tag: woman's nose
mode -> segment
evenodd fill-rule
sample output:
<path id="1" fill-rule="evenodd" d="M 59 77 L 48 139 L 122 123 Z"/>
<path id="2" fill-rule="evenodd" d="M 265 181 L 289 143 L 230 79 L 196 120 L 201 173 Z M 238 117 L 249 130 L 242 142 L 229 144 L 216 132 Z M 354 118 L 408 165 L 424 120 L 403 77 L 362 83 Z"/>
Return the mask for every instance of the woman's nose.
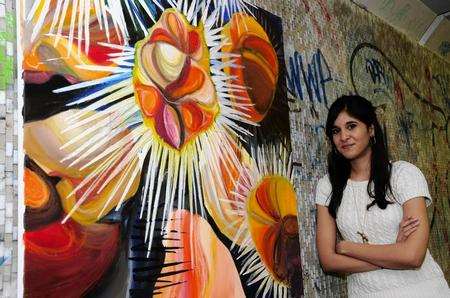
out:
<path id="1" fill-rule="evenodd" d="M 346 141 L 349 137 L 349 133 L 345 131 L 341 131 L 340 136 L 340 140 L 342 141 Z"/>

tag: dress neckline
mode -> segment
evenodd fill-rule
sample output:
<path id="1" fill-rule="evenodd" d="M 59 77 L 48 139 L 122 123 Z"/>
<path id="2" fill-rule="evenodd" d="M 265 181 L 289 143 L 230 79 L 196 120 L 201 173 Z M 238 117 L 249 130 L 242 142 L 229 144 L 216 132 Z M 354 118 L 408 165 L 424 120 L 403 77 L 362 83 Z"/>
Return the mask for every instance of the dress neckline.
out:
<path id="1" fill-rule="evenodd" d="M 347 182 L 347 184 L 352 185 L 358 186 L 358 185 L 362 186 L 360 185 L 368 185 L 366 184 L 370 181 L 368 180 L 363 180 L 359 181 L 348 179 Z"/>

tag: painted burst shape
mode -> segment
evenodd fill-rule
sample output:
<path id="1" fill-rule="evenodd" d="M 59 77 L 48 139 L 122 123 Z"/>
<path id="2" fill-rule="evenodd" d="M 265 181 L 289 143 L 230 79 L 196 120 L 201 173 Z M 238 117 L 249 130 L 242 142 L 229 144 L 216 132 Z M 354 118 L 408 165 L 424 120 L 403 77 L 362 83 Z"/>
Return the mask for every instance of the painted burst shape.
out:
<path id="1" fill-rule="evenodd" d="M 228 18 L 234 14 L 240 12 L 244 12 L 253 15 L 252 10 L 251 12 L 250 6 L 255 7 L 254 5 L 244 2 L 246 1 L 240 0 L 214 0 L 215 7 L 220 7 L 220 24 L 223 25 Z"/>
<path id="2" fill-rule="evenodd" d="M 293 188 L 293 177 L 291 169 L 292 157 L 283 146 L 262 146 L 252 150 L 254 158 L 246 166 L 242 167 L 239 180 L 232 194 L 232 199 L 227 201 L 232 203 L 233 209 L 225 212 L 232 212 L 239 220 L 230 223 L 235 231 L 231 249 L 238 249 L 238 258 L 242 263 L 240 274 L 248 276 L 247 285 L 259 284 L 256 296 L 288 297 L 293 282 L 299 276 L 294 267 L 289 263 L 298 264 L 292 258 L 298 258 L 299 246 L 296 200 L 295 192 Z M 287 251 L 289 255 L 283 255 Z"/>
<path id="3" fill-rule="evenodd" d="M 148 17 L 155 23 L 157 20 L 157 14 L 158 10 L 164 10 L 163 1 L 157 0 L 148 1 L 142 0 L 127 0 L 123 1 L 119 0 L 38 0 L 33 3 L 26 16 L 26 23 L 33 24 L 30 40 L 33 42 L 44 28 L 45 34 L 51 35 L 55 36 L 54 47 L 58 44 L 61 38 L 67 37 L 69 41 L 68 45 L 72 44 L 75 39 L 80 49 L 84 40 L 84 51 L 88 54 L 90 43 L 90 32 L 89 28 L 92 21 L 92 13 L 106 37 L 108 42 L 110 42 L 110 28 L 114 28 L 117 33 L 120 42 L 127 42 L 129 35 L 123 11 L 126 11 L 130 15 L 134 28 L 139 31 L 147 33 L 146 20 Z M 226 17 L 241 11 L 251 14 L 248 4 L 242 0 L 213 0 L 214 6 L 219 9 L 217 20 L 222 25 Z M 196 26 L 197 20 L 196 14 L 199 12 L 201 6 L 210 6 L 211 0 L 206 1 L 192 1 L 190 8 L 196 8 L 196 11 L 187 10 L 188 1 L 166 0 L 172 7 L 176 7 L 180 11 L 184 11 L 192 15 L 192 24 Z M 63 32 L 66 23 L 70 23 L 70 30 L 66 36 Z M 51 24 L 49 28 L 45 28 L 46 18 L 51 18 Z M 67 48 L 70 55 L 71 48 Z M 205 2 L 200 5 L 199 2 Z"/>
<path id="4" fill-rule="evenodd" d="M 78 48 L 81 49 L 84 43 L 84 51 L 88 54 L 90 43 L 90 26 L 94 19 L 98 22 L 100 30 L 104 32 L 108 42 L 110 42 L 110 28 L 115 30 L 120 42 L 127 42 L 128 34 L 124 16 L 122 12 L 122 5 L 120 0 L 107 1 L 103 0 L 39 0 L 34 2 L 27 14 L 26 23 L 33 24 L 30 40 L 34 41 L 42 31 L 45 34 L 55 36 L 54 47 L 60 42 L 61 38 L 68 38 L 68 46 L 72 44 L 74 40 L 77 40 Z M 45 25 L 47 18 L 51 19 L 50 27 Z M 69 30 L 67 34 L 63 32 L 67 26 Z M 71 48 L 67 47 L 68 55 L 70 55 Z"/>
<path id="5" fill-rule="evenodd" d="M 79 105 L 85 106 L 67 120 L 70 124 L 66 131 L 104 119 L 82 134 L 63 145 L 63 149 L 87 137 L 90 139 L 64 159 L 71 161 L 71 165 L 79 164 L 83 159 L 115 137 L 121 139 L 97 156 L 88 163 L 83 165 L 82 169 L 98 163 L 94 171 L 86 177 L 67 197 L 71 196 L 79 190 L 84 190 L 83 194 L 65 218 L 64 222 L 92 195 L 99 194 L 115 176 L 121 176 L 103 209 L 98 215 L 99 219 L 105 215 L 107 206 L 118 189 L 125 187 L 116 209 L 119 210 L 129 189 L 144 167 L 145 159 L 149 162 L 141 197 L 142 202 L 141 219 L 146 214 L 146 228 L 145 239 L 150 250 L 154 236 L 158 206 L 164 205 L 162 217 L 164 223 L 173 208 L 184 209 L 205 216 L 202 194 L 201 176 L 220 177 L 222 164 L 230 164 L 235 169 L 240 169 L 241 165 L 233 148 L 238 148 L 237 141 L 242 134 L 249 135 L 248 131 L 241 127 L 241 123 L 255 125 L 245 113 L 245 104 L 238 105 L 231 100 L 237 96 L 231 95 L 233 91 L 245 90 L 244 86 L 229 83 L 231 78 L 224 72 L 224 68 L 241 67 L 234 64 L 235 54 L 221 52 L 225 42 L 220 34 L 222 27 L 216 25 L 221 12 L 212 2 L 178 0 L 177 2 L 168 1 L 171 10 L 181 13 L 192 26 L 201 25 L 204 33 L 203 37 L 208 51 L 209 74 L 214 87 L 214 95 L 217 99 L 218 111 L 209 125 L 182 146 L 171 146 L 146 119 L 145 109 L 137 93 L 133 73 L 137 71 L 139 61 L 136 57 L 137 51 L 135 47 L 105 43 L 99 43 L 102 47 L 120 50 L 120 53 L 109 53 L 110 60 L 117 66 L 82 65 L 76 66 L 86 70 L 112 73 L 108 77 L 76 84 L 53 91 L 59 93 L 83 89 L 87 90 L 84 95 L 68 104 L 69 108 Z M 164 180 L 167 186 L 162 187 Z M 162 228 L 161 235 L 166 230 Z"/>

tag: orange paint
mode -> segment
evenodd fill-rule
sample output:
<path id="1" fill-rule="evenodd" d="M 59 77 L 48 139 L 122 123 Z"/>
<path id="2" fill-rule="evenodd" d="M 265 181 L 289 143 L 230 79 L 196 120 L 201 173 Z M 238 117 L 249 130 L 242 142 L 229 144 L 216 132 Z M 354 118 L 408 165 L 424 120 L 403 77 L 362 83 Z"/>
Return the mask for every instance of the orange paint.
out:
<path id="1" fill-rule="evenodd" d="M 231 255 L 228 250 L 217 237 L 212 229 L 205 219 L 186 210 L 176 210 L 171 213 L 169 220 L 169 231 L 162 243 L 164 247 L 178 247 L 171 253 L 166 253 L 164 262 L 165 266 L 161 269 L 161 277 L 156 281 L 154 294 L 159 293 L 158 297 L 168 298 L 177 297 L 208 297 L 217 298 L 226 296 L 239 298 L 245 296 L 239 275 Z M 170 273 L 177 272 L 177 274 Z"/>
<path id="2" fill-rule="evenodd" d="M 167 29 L 169 30 L 171 34 L 175 36 L 183 37 L 185 36 L 182 36 L 184 32 L 184 26 L 182 22 L 180 20 L 176 13 L 169 11 L 165 16 L 165 20 L 167 25 Z"/>
<path id="3" fill-rule="evenodd" d="M 192 131 L 196 131 L 202 126 L 203 122 L 203 114 L 201 109 L 196 105 L 192 103 L 188 103 L 181 105 L 181 110 L 184 121 L 184 123 L 189 130 Z"/>
<path id="4" fill-rule="evenodd" d="M 225 72 L 232 76 L 232 83 L 247 87 L 247 90 L 235 91 L 232 93 L 240 98 L 232 100 L 237 104 L 236 109 L 240 110 L 246 114 L 253 122 L 261 122 L 266 116 L 272 105 L 275 93 L 279 72 L 278 58 L 274 49 L 268 37 L 263 28 L 253 17 L 243 13 L 235 13 L 228 24 L 224 26 L 222 34 L 231 40 L 231 45 L 225 45 L 222 51 L 240 55 L 241 56 L 235 59 L 235 63 L 243 67 L 240 68 L 226 68 Z M 238 104 L 252 105 L 245 108 L 240 107 Z M 223 60 L 227 61 L 228 57 Z"/>
<path id="5" fill-rule="evenodd" d="M 50 191 L 45 181 L 37 174 L 33 171 L 25 167 L 24 173 L 25 195 L 25 206 L 33 208 L 38 208 L 45 205 L 48 201 L 50 196 Z"/>
<path id="6" fill-rule="evenodd" d="M 272 197 L 272 196 L 276 194 L 271 193 L 271 189 L 269 188 L 273 187 L 273 183 L 274 182 L 269 179 L 264 179 L 255 190 L 255 195 L 257 202 L 263 211 L 267 214 L 274 219 L 279 219 L 280 215 L 278 210 L 273 206 Z"/>
<path id="7" fill-rule="evenodd" d="M 123 45 L 123 39 L 113 27 L 108 28 L 108 38 L 105 33 L 105 28 L 101 28 L 93 7 L 90 8 L 89 37 L 90 42 L 87 52 L 84 38 L 80 43 L 76 37 L 70 42 L 68 37 L 71 25 L 70 15 L 73 7 L 70 3 L 67 8 L 60 37 L 48 34 L 53 17 L 47 17 L 45 22 L 38 36 L 34 42 L 28 45 L 24 52 L 24 57 L 22 66 L 24 70 L 32 72 L 37 71 L 43 72 L 56 73 L 69 76 L 73 79 L 80 81 L 84 81 L 96 79 L 104 77 L 110 74 L 110 72 L 91 71 L 76 67 L 79 65 L 97 65 L 114 67 L 117 64 L 111 62 L 109 54 L 121 52 L 121 50 L 99 45 L 100 42 L 105 42 L 110 44 Z M 56 1 L 50 1 L 50 12 L 54 12 L 56 8 Z M 105 16 L 111 21 L 109 14 Z M 54 60 L 58 61 L 56 64 Z"/>
<path id="8" fill-rule="evenodd" d="M 151 86 L 147 86 L 142 84 L 136 84 L 136 91 L 138 95 L 140 106 L 145 116 L 149 117 L 153 117 L 158 111 L 162 107 L 163 98 L 161 92 L 156 88 Z"/>
<path id="9" fill-rule="evenodd" d="M 192 93 L 201 88 L 205 81 L 205 77 L 202 71 L 197 67 L 188 65 L 190 66 L 185 67 L 178 80 L 174 82 L 167 86 L 166 91 L 170 96 L 173 101 Z"/>
<path id="10" fill-rule="evenodd" d="M 250 34 L 245 34 L 241 39 L 242 44 L 241 47 L 245 49 L 251 50 L 258 49 L 254 52 L 263 60 L 265 60 L 265 63 L 268 65 L 276 67 L 276 68 L 272 70 L 274 74 L 278 72 L 278 59 L 274 50 L 273 46 L 268 41 L 264 39 Z"/>
<path id="11" fill-rule="evenodd" d="M 274 279 L 287 285 L 289 284 L 292 269 L 288 259 L 291 255 L 295 255 L 298 251 L 289 251 L 298 248 L 298 235 L 297 212 L 296 195 L 292 185 L 285 177 L 279 176 L 265 176 L 250 193 L 247 199 L 247 213 L 250 233 L 254 244 L 259 256 Z"/>

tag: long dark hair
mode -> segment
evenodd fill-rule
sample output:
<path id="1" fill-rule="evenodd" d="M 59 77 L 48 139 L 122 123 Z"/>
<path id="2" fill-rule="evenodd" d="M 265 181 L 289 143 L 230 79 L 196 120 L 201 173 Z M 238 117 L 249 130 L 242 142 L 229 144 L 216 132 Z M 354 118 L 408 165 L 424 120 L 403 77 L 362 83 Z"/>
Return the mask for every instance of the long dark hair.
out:
<path id="1" fill-rule="evenodd" d="M 350 161 L 348 160 L 338 152 L 333 142 L 333 137 L 332 130 L 336 119 L 341 112 L 345 111 L 351 116 L 366 124 L 368 128 L 373 126 L 374 130 L 374 137 L 372 137 L 370 142 L 372 151 L 370 176 L 367 188 L 368 195 L 374 199 L 371 203 L 367 205 L 367 210 L 374 205 L 377 204 L 379 208 L 385 209 L 391 202 L 386 199 L 387 190 L 392 193 L 390 182 L 391 168 L 386 141 L 382 130 L 377 118 L 373 105 L 366 99 L 360 96 L 354 95 L 339 97 L 330 107 L 326 124 L 326 135 L 331 144 L 332 149 L 328 156 L 328 173 L 332 188 L 331 198 L 328 208 L 330 215 L 336 218 L 336 214 L 341 202 L 344 190 L 350 175 L 351 170 Z"/>

